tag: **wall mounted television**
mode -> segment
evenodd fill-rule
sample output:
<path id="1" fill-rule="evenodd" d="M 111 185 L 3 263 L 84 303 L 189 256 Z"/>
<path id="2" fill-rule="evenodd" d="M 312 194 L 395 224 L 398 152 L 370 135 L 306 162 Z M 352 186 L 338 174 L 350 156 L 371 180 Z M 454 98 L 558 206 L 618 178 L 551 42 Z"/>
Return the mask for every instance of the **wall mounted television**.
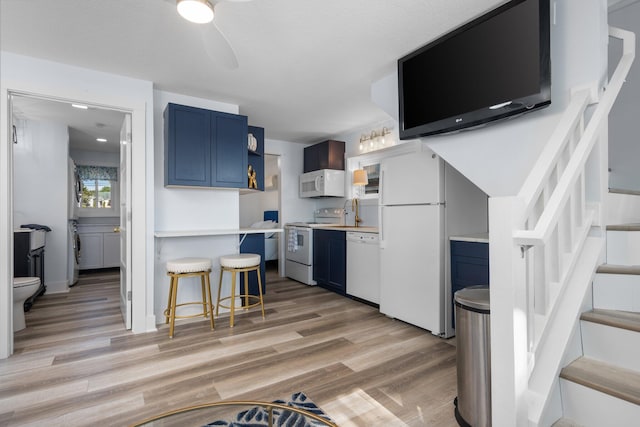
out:
<path id="1" fill-rule="evenodd" d="M 550 22 L 550 11 L 549 0 L 513 0 L 460 27 L 398 60 L 400 139 L 409 139 L 435 134 L 453 132 L 474 127 L 544 107 L 551 104 Z"/>

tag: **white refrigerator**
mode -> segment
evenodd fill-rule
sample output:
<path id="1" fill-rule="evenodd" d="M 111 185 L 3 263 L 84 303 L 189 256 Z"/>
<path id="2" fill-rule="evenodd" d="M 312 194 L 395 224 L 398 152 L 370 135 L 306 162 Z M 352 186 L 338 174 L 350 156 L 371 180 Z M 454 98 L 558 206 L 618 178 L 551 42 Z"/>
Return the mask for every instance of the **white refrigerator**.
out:
<path id="1" fill-rule="evenodd" d="M 448 236 L 453 235 L 487 232 L 487 196 L 480 190 L 425 146 L 419 143 L 415 152 L 383 159 L 380 164 L 379 229 L 380 245 L 380 311 L 386 315 L 428 330 L 435 335 L 448 337 L 453 335 L 451 321 L 451 297 L 449 249 Z"/>

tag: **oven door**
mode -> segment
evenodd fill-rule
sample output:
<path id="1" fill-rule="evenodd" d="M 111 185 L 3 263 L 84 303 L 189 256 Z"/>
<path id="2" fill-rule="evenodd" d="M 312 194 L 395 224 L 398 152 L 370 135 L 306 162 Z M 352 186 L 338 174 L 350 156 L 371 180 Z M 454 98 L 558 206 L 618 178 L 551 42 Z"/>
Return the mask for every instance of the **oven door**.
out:
<path id="1" fill-rule="evenodd" d="M 286 230 L 286 259 L 292 261 L 309 266 L 312 262 L 312 229 L 304 227 L 289 226 L 285 228 Z"/>

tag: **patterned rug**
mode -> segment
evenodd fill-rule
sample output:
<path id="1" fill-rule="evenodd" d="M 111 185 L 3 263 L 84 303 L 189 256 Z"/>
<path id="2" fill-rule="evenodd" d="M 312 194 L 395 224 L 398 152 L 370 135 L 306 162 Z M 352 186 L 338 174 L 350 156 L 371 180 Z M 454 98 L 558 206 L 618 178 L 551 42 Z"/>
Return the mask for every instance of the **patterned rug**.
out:
<path id="1" fill-rule="evenodd" d="M 235 419 L 229 420 L 220 420 L 209 423 L 204 427 L 215 426 L 240 427 L 253 427 L 268 426 L 268 411 L 263 407 L 257 406 L 247 410 L 243 410 L 236 415 Z M 273 426 L 288 427 L 300 427 L 325 426 L 325 424 L 319 422 L 308 418 L 297 412 L 277 408 L 273 408 Z M 327 420 L 332 422 L 331 418 L 326 415 L 317 405 L 302 392 L 299 392 L 292 395 L 289 401 L 281 400 L 277 400 L 273 402 L 304 410 L 310 412 Z"/>

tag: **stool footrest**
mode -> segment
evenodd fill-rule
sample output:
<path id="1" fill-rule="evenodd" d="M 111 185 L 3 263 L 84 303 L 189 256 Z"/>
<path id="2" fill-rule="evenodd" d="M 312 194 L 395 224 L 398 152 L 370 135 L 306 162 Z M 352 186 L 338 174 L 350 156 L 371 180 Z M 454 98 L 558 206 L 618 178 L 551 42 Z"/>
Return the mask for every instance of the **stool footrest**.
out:
<path id="1" fill-rule="evenodd" d="M 177 319 L 186 318 L 203 317 L 208 317 L 210 314 L 213 315 L 213 309 L 189 315 L 176 315 L 173 317 Z M 202 302 L 186 302 L 184 303 L 176 304 L 175 308 L 176 312 L 178 307 L 190 305 L 197 305 L 202 306 Z M 170 316 L 171 308 L 166 308 L 163 313 L 165 317 Z"/>
<path id="2" fill-rule="evenodd" d="M 235 295 L 235 298 L 246 298 L 253 299 L 257 300 L 257 302 L 249 304 L 250 305 L 242 305 L 237 308 L 239 308 L 248 309 L 253 307 L 260 306 L 262 303 L 259 296 L 248 294 L 250 295 L 242 294 L 238 294 L 240 295 Z M 218 303 L 218 306 L 224 308 L 231 309 L 231 306 L 222 304 L 221 301 L 231 300 L 232 297 L 225 297 L 220 299 Z"/>

